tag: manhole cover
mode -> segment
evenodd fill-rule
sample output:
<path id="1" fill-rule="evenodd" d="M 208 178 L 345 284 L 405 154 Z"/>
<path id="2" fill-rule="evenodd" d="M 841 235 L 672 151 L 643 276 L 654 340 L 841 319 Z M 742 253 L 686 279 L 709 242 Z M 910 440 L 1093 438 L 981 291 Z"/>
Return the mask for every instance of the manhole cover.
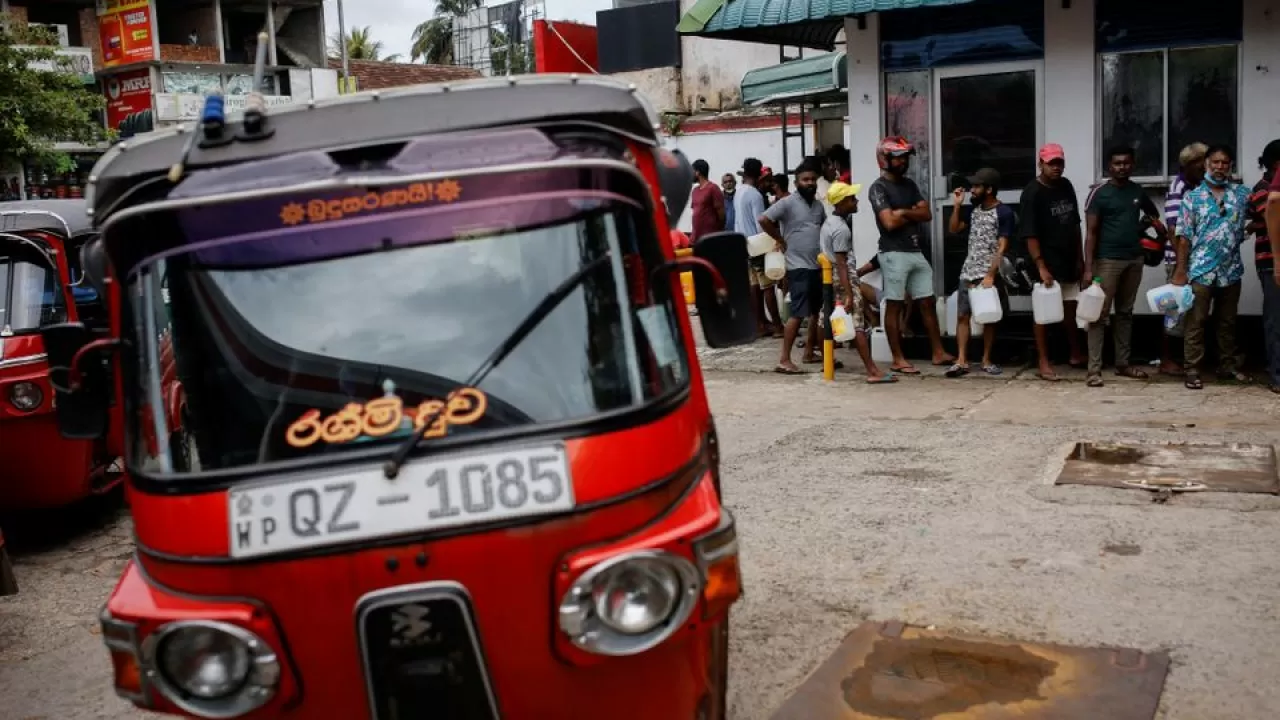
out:
<path id="1" fill-rule="evenodd" d="M 1156 712 L 1170 661 L 1167 652 L 1149 654 L 1127 649 L 1077 648 L 948 635 L 892 622 L 862 624 L 845 639 L 837 651 L 808 678 L 773 716 L 772 720 L 920 720 L 944 717 L 957 720 L 1005 720 L 1035 718 L 1062 720 L 1151 720 Z"/>
<path id="2" fill-rule="evenodd" d="M 1199 492 L 1227 492 L 1280 494 L 1280 485 L 1274 448 L 1270 445 L 1236 444 L 1158 444 L 1140 445 L 1091 443 L 1081 442 L 1072 448 L 1056 481 L 1057 485 L 1086 485 L 1145 490 L 1162 493 Z"/>

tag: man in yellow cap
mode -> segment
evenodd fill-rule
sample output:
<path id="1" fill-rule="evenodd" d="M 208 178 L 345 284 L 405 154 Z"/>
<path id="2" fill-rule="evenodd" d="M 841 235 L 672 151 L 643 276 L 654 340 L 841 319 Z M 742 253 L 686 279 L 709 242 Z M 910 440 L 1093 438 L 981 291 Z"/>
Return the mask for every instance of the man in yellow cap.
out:
<path id="1" fill-rule="evenodd" d="M 831 184 L 827 192 L 826 199 L 832 209 L 820 231 L 820 242 L 821 250 L 832 264 L 842 301 L 855 326 L 855 346 L 867 372 L 867 383 L 874 384 L 897 382 L 897 378 L 880 370 L 871 355 L 869 339 L 867 335 L 868 326 L 863 310 L 863 299 L 859 288 L 855 288 L 858 267 L 854 256 L 853 239 L 849 218 L 858 211 L 858 195 L 862 186 L 837 180 Z"/>

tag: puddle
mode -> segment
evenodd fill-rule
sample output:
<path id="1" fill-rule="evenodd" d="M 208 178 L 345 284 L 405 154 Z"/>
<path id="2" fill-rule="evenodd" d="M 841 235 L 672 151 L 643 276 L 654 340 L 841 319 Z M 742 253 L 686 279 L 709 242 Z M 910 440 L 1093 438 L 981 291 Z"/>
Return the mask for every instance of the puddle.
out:
<path id="1" fill-rule="evenodd" d="M 1054 673 L 1058 664 L 1032 654 L 1019 646 L 976 642 L 947 638 L 919 638 L 910 640 L 882 640 L 875 643 L 871 653 L 857 670 L 842 683 L 845 701 L 852 710 L 874 717 L 897 718 L 930 718 L 963 711 L 977 705 L 1014 703 L 1031 699 L 1045 699 L 1038 693 L 1042 682 Z"/>
<path id="2" fill-rule="evenodd" d="M 1199 492 L 1223 492 L 1280 494 L 1280 476 L 1277 472 L 1276 452 L 1274 446 L 1243 443 L 1204 444 L 1151 443 L 1147 444 L 1115 444 L 1080 442 L 1071 447 L 1055 485 L 1084 485 L 1142 490 L 1166 499 L 1176 493 Z"/>

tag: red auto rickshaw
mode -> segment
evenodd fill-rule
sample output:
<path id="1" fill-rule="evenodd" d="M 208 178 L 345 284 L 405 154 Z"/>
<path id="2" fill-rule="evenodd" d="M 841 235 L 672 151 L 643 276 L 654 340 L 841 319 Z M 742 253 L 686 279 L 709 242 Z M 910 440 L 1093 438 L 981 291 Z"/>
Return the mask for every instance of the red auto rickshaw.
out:
<path id="1" fill-rule="evenodd" d="M 122 422 L 111 423 L 111 431 L 99 437 L 70 439 L 60 436 L 45 345 L 40 334 L 41 327 L 68 322 L 81 323 L 92 333 L 109 334 L 104 306 L 97 292 L 84 281 L 79 262 L 80 247 L 97 236 L 89 221 L 84 200 L 43 200 L 0 203 L 0 457 L 4 457 L 5 471 L 0 474 L 0 512 L 62 506 L 113 489 L 124 477 L 115 461 L 122 453 Z"/>
<path id="2" fill-rule="evenodd" d="M 69 368 L 57 401 L 79 407 L 77 432 L 90 432 L 109 383 L 85 370 L 106 354 L 117 357 L 127 421 L 127 485 L 138 549 L 101 614 L 117 691 L 143 708 L 204 718 L 662 718 L 724 718 L 729 608 L 741 594 L 735 521 L 721 503 L 717 440 L 678 274 L 694 270 L 702 333 L 715 348 L 754 340 L 744 237 L 728 232 L 702 239 L 689 257 L 675 258 L 668 231 L 689 200 L 693 175 L 684 157 L 659 148 L 656 117 L 634 90 L 603 79 L 540 75 L 357 94 L 305 107 L 224 120 L 211 100 L 200 128 L 155 132 L 119 143 L 96 166 L 87 195 L 101 239 L 85 253 L 87 272 L 103 286 L 118 337 L 96 340 L 75 322 L 45 329 L 55 366 Z"/>

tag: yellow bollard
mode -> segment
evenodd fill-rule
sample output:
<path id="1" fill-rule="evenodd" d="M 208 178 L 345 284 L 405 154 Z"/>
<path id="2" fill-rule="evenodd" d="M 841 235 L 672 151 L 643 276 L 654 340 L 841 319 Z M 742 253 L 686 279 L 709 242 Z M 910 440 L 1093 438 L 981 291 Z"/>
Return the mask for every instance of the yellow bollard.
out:
<path id="1" fill-rule="evenodd" d="M 834 309 L 833 278 L 833 271 L 831 263 L 824 253 L 820 253 L 818 258 L 822 271 L 823 295 L 823 373 L 825 381 L 833 381 L 835 369 L 834 342 L 830 319 Z"/>
<path id="2" fill-rule="evenodd" d="M 692 272 L 682 272 L 680 276 L 681 283 L 685 299 L 687 305 L 691 306 L 695 306 L 695 301 L 694 280 Z M 689 256 L 693 254 L 693 250 L 690 248 L 675 250 L 675 256 L 680 257 Z"/>

